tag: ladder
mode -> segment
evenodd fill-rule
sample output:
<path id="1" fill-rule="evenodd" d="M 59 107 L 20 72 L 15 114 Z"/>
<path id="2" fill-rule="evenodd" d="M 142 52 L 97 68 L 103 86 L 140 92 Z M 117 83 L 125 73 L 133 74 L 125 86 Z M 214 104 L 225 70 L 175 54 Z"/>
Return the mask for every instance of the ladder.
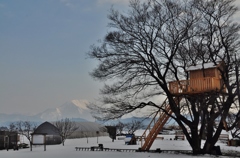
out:
<path id="1" fill-rule="evenodd" d="M 166 99 L 163 103 L 161 107 L 165 109 L 168 113 L 168 115 L 164 112 L 159 110 L 155 115 L 145 131 L 141 137 L 141 150 L 144 151 L 148 151 L 152 145 L 157 136 L 162 129 L 165 124 L 168 120 L 170 116 L 168 116 L 172 114 L 172 111 L 168 102 L 168 99 Z M 180 103 L 181 98 L 175 97 L 177 98 L 174 98 L 175 103 L 178 105 L 179 101 Z M 142 145 L 143 140 L 145 140 L 144 144 Z M 148 136 L 147 134 L 147 130 L 149 130 Z M 159 116 L 158 120 L 157 118 L 158 116 L 159 114 Z M 157 119 L 157 121 L 155 120 Z"/>

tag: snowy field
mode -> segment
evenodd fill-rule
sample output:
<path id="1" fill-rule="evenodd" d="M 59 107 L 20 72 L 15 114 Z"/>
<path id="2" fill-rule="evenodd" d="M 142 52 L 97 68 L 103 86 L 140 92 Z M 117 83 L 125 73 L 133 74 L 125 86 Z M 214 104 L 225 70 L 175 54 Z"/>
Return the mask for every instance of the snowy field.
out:
<path id="1" fill-rule="evenodd" d="M 91 138 L 74 139 L 69 139 L 65 141 L 65 146 L 59 145 L 49 145 L 46 147 L 46 151 L 44 151 L 44 146 L 34 146 L 31 152 L 29 148 L 27 149 L 20 149 L 17 151 L 13 151 L 12 149 L 8 151 L 4 150 L 0 150 L 0 158 L 125 158 L 160 158 L 158 157 L 167 158 L 188 158 L 195 157 L 201 158 L 216 157 L 210 155 L 198 156 L 194 156 L 182 154 L 166 153 L 149 153 L 127 152 L 105 151 L 76 151 L 74 147 L 87 147 L 96 146 L 99 144 L 103 144 L 104 148 L 108 148 L 131 149 L 138 149 L 141 145 L 140 141 L 135 145 L 125 145 L 124 140 L 115 140 L 114 142 L 108 137 L 101 137 L 97 138 L 95 137 Z M 170 138 L 174 139 L 174 135 L 164 135 L 164 140 L 155 140 L 151 148 L 153 150 L 160 148 L 163 150 L 191 150 L 186 140 L 185 141 L 181 140 L 170 140 Z M 240 147 L 230 147 L 220 142 L 216 145 L 220 145 L 222 151 L 226 151 L 233 152 L 237 151 L 240 152 Z M 219 158 L 227 158 L 223 156 L 219 156 Z"/>

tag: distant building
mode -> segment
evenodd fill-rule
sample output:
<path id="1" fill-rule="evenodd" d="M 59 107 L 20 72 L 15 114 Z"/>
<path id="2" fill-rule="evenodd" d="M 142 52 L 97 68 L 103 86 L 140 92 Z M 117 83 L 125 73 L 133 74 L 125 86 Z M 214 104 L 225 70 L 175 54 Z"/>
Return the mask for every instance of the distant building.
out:
<path id="1" fill-rule="evenodd" d="M 72 132 L 74 133 L 67 138 L 71 138 L 69 139 L 73 138 L 76 138 L 91 137 L 105 136 L 109 136 L 109 134 L 107 128 L 104 126 L 94 122 L 76 122 L 76 124 L 78 128 L 75 132 Z"/>
<path id="2" fill-rule="evenodd" d="M 32 140 L 33 144 L 44 144 L 44 142 L 46 145 L 61 144 L 61 138 L 57 132 L 57 128 L 52 124 L 48 122 L 45 122 L 43 123 L 36 128 L 32 134 Z M 46 137 L 46 139 L 43 138 Z M 45 142 L 43 141 L 45 140 Z"/>
<path id="3" fill-rule="evenodd" d="M 18 133 L 16 132 L 4 131 L 0 131 L 0 150 L 5 149 L 17 149 L 17 144 L 19 140 Z"/>

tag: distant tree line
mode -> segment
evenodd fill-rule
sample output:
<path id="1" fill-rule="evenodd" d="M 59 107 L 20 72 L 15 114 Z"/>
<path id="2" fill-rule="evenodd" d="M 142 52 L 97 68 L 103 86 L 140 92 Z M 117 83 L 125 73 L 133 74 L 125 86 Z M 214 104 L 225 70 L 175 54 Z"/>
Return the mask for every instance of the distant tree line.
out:
<path id="1" fill-rule="evenodd" d="M 32 135 L 37 127 L 37 125 L 35 122 L 27 121 L 18 121 L 14 122 L 11 122 L 8 127 L 1 127 L 1 129 L 2 129 L 13 132 L 14 131 L 21 135 L 26 137 L 29 142 L 30 145 L 32 145 Z M 64 145 L 65 141 L 72 133 L 78 129 L 78 128 L 75 122 L 70 120 L 69 118 L 64 118 L 66 119 L 63 119 L 53 122 L 53 124 L 56 128 L 56 131 L 53 132 L 55 132 L 60 136 L 62 140 L 62 144 Z"/>
<path id="2" fill-rule="evenodd" d="M 127 123 L 123 123 L 119 121 L 115 126 L 117 127 L 117 133 L 118 135 L 127 134 L 134 134 L 137 130 L 142 129 L 146 128 L 145 127 L 143 123 L 141 123 L 143 122 L 138 120 L 134 120 L 132 121 Z"/>

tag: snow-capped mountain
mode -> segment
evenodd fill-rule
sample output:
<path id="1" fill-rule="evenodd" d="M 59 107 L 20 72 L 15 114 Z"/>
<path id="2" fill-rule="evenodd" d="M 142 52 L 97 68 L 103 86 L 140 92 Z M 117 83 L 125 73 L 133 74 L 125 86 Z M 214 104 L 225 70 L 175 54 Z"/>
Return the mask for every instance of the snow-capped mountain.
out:
<path id="1" fill-rule="evenodd" d="M 36 115 L 32 115 L 14 114 L 6 114 L 0 113 L 0 127 L 3 126 L 8 126 L 11 122 L 20 121 L 30 121 L 35 122 L 40 124 L 41 123 L 45 121 L 54 121 L 67 118 L 71 119 L 76 122 L 95 122 L 96 120 L 91 116 L 90 110 L 86 107 L 87 101 L 79 100 L 73 100 L 67 102 L 59 107 L 46 109 L 45 111 L 41 112 Z M 138 117 L 130 116 L 132 117 L 123 118 L 115 120 L 111 120 L 106 122 L 97 121 L 101 124 L 110 125 L 114 125 L 118 123 L 119 121 L 123 123 L 129 123 L 133 121 L 134 120 L 143 121 L 143 124 L 147 126 L 151 120 L 151 118 L 146 119 L 146 117 Z"/>
<path id="2" fill-rule="evenodd" d="M 54 121 L 62 119 L 67 118 L 71 119 L 77 122 L 82 121 L 94 121 L 94 119 L 91 114 L 89 109 L 86 107 L 87 101 L 77 100 L 74 100 L 67 102 L 59 107 L 46 109 L 46 110 L 35 115 L 12 114 L 8 114 L 0 113 L 0 126 L 5 125 L 9 125 L 10 122 L 21 121 L 30 121 L 37 122 L 50 121 Z"/>
<path id="3" fill-rule="evenodd" d="M 39 117 L 43 120 L 52 121 L 61 119 L 66 118 L 80 118 L 84 119 L 88 121 L 94 121 L 93 117 L 91 116 L 90 111 L 86 106 L 87 102 L 85 101 L 74 100 L 67 102 L 61 106 L 56 108 L 48 109 L 43 112 L 38 114 Z"/>

